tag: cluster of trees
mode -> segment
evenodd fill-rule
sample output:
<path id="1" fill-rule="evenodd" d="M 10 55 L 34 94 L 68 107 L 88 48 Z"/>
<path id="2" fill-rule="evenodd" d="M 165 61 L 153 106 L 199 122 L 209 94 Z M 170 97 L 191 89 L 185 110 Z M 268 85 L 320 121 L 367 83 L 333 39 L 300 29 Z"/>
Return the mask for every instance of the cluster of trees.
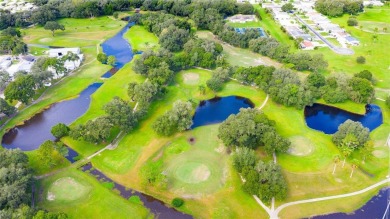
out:
<path id="1" fill-rule="evenodd" d="M 39 219 L 43 218 L 62 219 L 66 219 L 68 215 L 61 213 L 53 213 L 28 207 L 31 203 L 31 187 L 33 183 L 33 177 L 31 169 L 28 168 L 28 156 L 19 150 L 0 150 L 0 218 L 10 219 L 13 218 Z"/>
<path id="2" fill-rule="evenodd" d="M 7 29 L 3 30 L 0 35 L 0 55 L 3 54 L 14 55 L 23 54 L 27 52 L 27 46 L 23 41 L 21 38 L 21 33 L 20 31 L 16 29 L 11 27 L 7 27 Z M 0 13 L 0 20 L 1 18 L 1 11 Z"/>
<path id="3" fill-rule="evenodd" d="M 355 122 L 351 120 L 347 120 L 342 124 L 338 127 L 338 131 L 332 136 L 332 140 L 334 144 L 338 147 L 343 157 L 343 162 L 342 167 L 344 167 L 347 158 L 351 156 L 354 151 L 359 151 L 364 163 L 367 158 L 371 156 L 373 149 L 373 144 L 370 140 L 370 135 L 369 129 L 364 127 L 360 122 Z M 351 178 L 354 170 L 358 165 L 360 163 L 356 160 L 352 160 L 352 171 L 350 176 Z M 334 164 L 333 175 L 335 172 L 336 166 L 340 159 L 338 155 L 334 158 L 335 166 Z"/>
<path id="4" fill-rule="evenodd" d="M 8 103 L 7 101 L 2 98 L 0 98 L 0 113 L 4 113 L 8 117 L 12 115 L 16 112 L 16 108 Z"/>
<path id="5" fill-rule="evenodd" d="M 261 200 L 266 201 L 271 201 L 273 197 L 277 200 L 283 200 L 287 195 L 287 183 L 282 173 L 280 166 L 272 162 L 266 163 L 258 159 L 253 149 L 247 148 L 240 148 L 236 150 L 233 156 L 233 165 L 235 169 L 239 172 L 244 180 L 243 189 L 246 192 L 252 195 L 257 195 Z"/>
<path id="6" fill-rule="evenodd" d="M 356 74 L 352 77 L 348 77 L 347 75 L 343 74 L 339 74 L 333 75 L 327 78 L 325 84 L 321 86 L 322 96 L 325 101 L 329 103 L 339 103 L 347 101 L 349 99 L 355 102 L 360 103 L 370 103 L 373 99 L 375 94 L 375 90 L 372 84 L 372 73 L 367 70 L 365 70 Z"/>
<path id="7" fill-rule="evenodd" d="M 323 14 L 328 16 L 335 17 L 340 16 L 344 14 L 356 14 L 363 11 L 363 1 L 359 0 L 317 0 L 315 4 L 315 9 L 319 12 Z"/>
<path id="8" fill-rule="evenodd" d="M 267 153 L 272 154 L 276 152 L 286 152 L 290 145 L 289 139 L 284 138 L 277 133 L 275 127 L 275 122 L 268 119 L 266 115 L 262 112 L 256 109 L 241 109 L 237 115 L 232 115 L 220 125 L 218 137 L 220 138 L 227 147 L 244 147 L 253 149 L 259 146 L 264 146 Z"/>
<path id="9" fill-rule="evenodd" d="M 192 123 L 192 119 L 193 107 L 191 102 L 184 102 L 179 100 L 175 102 L 172 109 L 161 116 L 154 122 L 152 127 L 157 134 L 164 136 L 169 136 L 177 132 L 185 131 L 191 127 Z"/>

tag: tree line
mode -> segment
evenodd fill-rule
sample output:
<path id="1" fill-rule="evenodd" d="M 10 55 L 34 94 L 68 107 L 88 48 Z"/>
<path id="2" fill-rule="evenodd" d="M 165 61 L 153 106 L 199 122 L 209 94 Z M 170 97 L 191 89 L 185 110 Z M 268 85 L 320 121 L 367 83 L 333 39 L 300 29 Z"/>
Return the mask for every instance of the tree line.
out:
<path id="1" fill-rule="evenodd" d="M 358 13 L 363 11 L 364 6 L 363 5 L 363 1 L 359 0 L 319 0 L 315 2 L 315 9 L 319 12 L 325 15 L 332 17 L 336 17 L 340 16 L 344 14 L 350 14 L 354 15 Z"/>
<path id="2" fill-rule="evenodd" d="M 66 214 L 62 213 L 58 213 L 48 212 L 42 209 L 29 207 L 31 205 L 32 195 L 32 187 L 35 182 L 34 181 L 32 170 L 28 166 L 28 156 L 19 150 L 0 150 L 0 218 L 9 219 L 19 218 L 34 219 L 44 219 L 48 218 L 53 219 L 64 219 L 68 218 Z"/>

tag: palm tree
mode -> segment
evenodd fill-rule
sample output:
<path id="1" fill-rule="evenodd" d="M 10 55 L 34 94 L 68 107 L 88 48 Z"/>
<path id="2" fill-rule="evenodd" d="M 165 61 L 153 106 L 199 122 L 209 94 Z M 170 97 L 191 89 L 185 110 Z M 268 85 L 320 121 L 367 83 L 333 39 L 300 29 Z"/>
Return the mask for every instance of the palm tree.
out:
<path id="1" fill-rule="evenodd" d="M 338 155 L 334 156 L 333 160 L 334 162 L 334 166 L 332 174 L 333 176 L 336 170 L 337 165 L 340 161 L 340 157 L 341 156 Z"/>
<path id="2" fill-rule="evenodd" d="M 359 164 L 358 160 L 354 159 L 352 162 L 352 170 L 350 176 L 350 178 L 352 178 L 354 171 L 358 166 Z"/>
<path id="3" fill-rule="evenodd" d="M 353 151 L 351 148 L 345 145 L 344 144 L 341 148 L 341 151 L 343 155 L 344 160 L 343 161 L 342 167 L 344 168 L 345 162 L 346 162 L 346 158 L 350 156 Z"/>
<path id="4" fill-rule="evenodd" d="M 361 147 L 359 151 L 362 157 L 362 163 L 366 163 L 365 162 L 366 159 L 370 159 L 372 157 L 372 153 L 374 149 L 374 146 L 372 141 L 368 141 L 362 148 Z"/>
<path id="5" fill-rule="evenodd" d="M 201 95 L 204 95 L 206 90 L 206 87 L 203 85 L 199 85 L 198 89 Z"/>

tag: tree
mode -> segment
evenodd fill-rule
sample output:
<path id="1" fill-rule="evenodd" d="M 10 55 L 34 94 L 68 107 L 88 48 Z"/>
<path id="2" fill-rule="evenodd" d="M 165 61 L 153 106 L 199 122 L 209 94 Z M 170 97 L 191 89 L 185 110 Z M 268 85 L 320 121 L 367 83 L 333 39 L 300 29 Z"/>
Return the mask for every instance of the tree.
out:
<path id="1" fill-rule="evenodd" d="M 169 136 L 179 131 L 179 132 L 189 129 L 192 124 L 192 114 L 193 108 L 191 102 L 184 102 L 179 100 L 175 102 L 173 108 L 160 117 L 153 123 L 152 127 L 157 134 L 165 136 Z"/>
<path id="2" fill-rule="evenodd" d="M 347 25 L 350 26 L 357 26 L 358 24 L 358 22 L 356 18 L 350 17 L 347 21 Z"/>
<path id="3" fill-rule="evenodd" d="M 334 175 L 334 174 L 336 170 L 337 165 L 340 161 L 340 157 L 341 156 L 337 155 L 336 156 L 335 155 L 333 159 L 334 163 L 334 166 L 332 174 Z"/>
<path id="4" fill-rule="evenodd" d="M 282 11 L 287 12 L 294 10 L 294 7 L 292 3 L 287 3 L 285 4 L 281 7 Z"/>
<path id="5" fill-rule="evenodd" d="M 115 125 L 120 127 L 120 129 L 126 132 L 128 132 L 132 130 L 137 124 L 138 123 L 138 119 L 136 114 L 134 114 L 133 110 L 129 104 L 129 103 L 123 100 L 118 97 L 114 97 L 110 102 L 106 104 L 103 108 L 111 122 Z"/>
<path id="6" fill-rule="evenodd" d="M 366 61 L 365 57 L 361 56 L 359 56 L 356 58 L 356 62 L 360 64 L 364 64 Z"/>
<path id="7" fill-rule="evenodd" d="M 99 53 L 97 56 L 97 60 L 103 64 L 107 63 L 107 55 L 104 53 Z"/>
<path id="8" fill-rule="evenodd" d="M 62 156 L 56 149 L 56 147 L 55 142 L 48 140 L 39 146 L 39 147 L 37 151 L 37 155 L 40 162 L 43 166 L 50 168 L 59 164 L 62 160 Z"/>
<path id="9" fill-rule="evenodd" d="M 364 70 L 358 73 L 354 74 L 354 77 L 356 77 L 368 80 L 368 81 L 372 81 L 373 77 L 372 79 L 372 74 L 371 72 L 367 70 Z"/>
<path id="10" fill-rule="evenodd" d="M 31 199 L 31 185 L 33 181 L 33 178 L 31 170 L 28 166 L 28 157 L 18 149 L 16 150 L 0 150 L 0 204 L 0 212 L 4 209 L 14 209 L 25 203 L 25 204 L 29 204 Z"/>
<path id="11" fill-rule="evenodd" d="M 221 90 L 223 86 L 223 82 L 220 79 L 216 78 L 213 78 L 209 79 L 206 83 L 207 87 L 211 89 L 213 92 L 217 92 Z"/>
<path id="12" fill-rule="evenodd" d="M 107 61 L 107 65 L 115 66 L 116 62 L 116 60 L 115 56 L 111 55 L 109 57 L 108 55 Z"/>
<path id="13" fill-rule="evenodd" d="M 365 163 L 365 161 L 373 157 L 372 151 L 373 153 L 374 149 L 374 145 L 372 141 L 368 141 L 364 146 L 359 149 L 359 152 L 362 158 L 362 162 Z"/>
<path id="14" fill-rule="evenodd" d="M 157 160 L 159 161 L 150 161 L 144 164 L 144 166 L 142 167 L 140 172 L 141 176 L 143 182 L 141 183 L 145 184 L 159 187 L 160 188 L 165 188 L 167 183 L 167 179 L 165 175 L 163 173 L 163 163 L 161 159 Z"/>
<path id="15" fill-rule="evenodd" d="M 203 85 L 199 85 L 198 88 L 200 94 L 203 95 L 206 93 L 206 87 Z"/>
<path id="16" fill-rule="evenodd" d="M 258 159 L 254 151 L 248 148 L 238 148 L 234 154 L 233 155 L 233 165 L 236 170 L 240 173 L 242 172 L 244 168 L 249 167 L 254 168 Z"/>
<path id="17" fill-rule="evenodd" d="M 1 70 L 0 71 L 0 90 L 3 90 L 8 84 L 9 83 L 13 80 L 10 79 L 12 79 L 8 72 Z"/>
<path id="18" fill-rule="evenodd" d="M 174 207 L 178 208 L 182 206 L 184 204 L 184 200 L 180 198 L 174 198 L 171 203 Z"/>
<path id="19" fill-rule="evenodd" d="M 187 30 L 181 29 L 176 26 L 172 25 L 162 31 L 159 37 L 159 42 L 161 46 L 173 52 L 179 51 L 183 49 L 184 44 L 188 41 L 189 36 L 189 32 Z"/>
<path id="20" fill-rule="evenodd" d="M 111 134 L 111 129 L 113 125 L 109 119 L 109 118 L 105 116 L 101 116 L 93 120 L 90 120 L 84 125 L 81 124 L 76 126 L 70 130 L 69 136 L 76 140 L 84 140 L 88 142 L 95 143 L 95 144 L 100 143 L 103 141 L 107 141 L 109 138 Z"/>
<path id="21" fill-rule="evenodd" d="M 363 146 L 370 139 L 369 136 L 369 129 L 364 127 L 363 126 L 360 122 L 355 122 L 351 120 L 348 120 L 342 124 L 338 127 L 338 131 L 332 136 L 332 140 L 336 145 L 340 147 L 341 146 L 346 145 L 350 148 L 355 149 Z"/>
<path id="22" fill-rule="evenodd" d="M 68 52 L 64 57 L 63 56 L 64 61 L 71 61 L 73 64 L 74 69 L 76 67 L 75 65 L 75 61 L 79 60 L 81 58 L 78 55 L 69 51 Z"/>
<path id="23" fill-rule="evenodd" d="M 16 112 L 16 108 L 13 106 L 9 105 L 7 101 L 2 98 L 0 98 L 0 113 L 4 113 L 8 117 Z"/>
<path id="24" fill-rule="evenodd" d="M 10 83 L 6 88 L 4 92 L 5 98 L 7 100 L 11 101 L 16 100 L 20 101 L 25 104 L 27 104 L 32 97 L 34 96 L 35 92 L 34 90 L 35 86 L 35 81 L 32 75 L 27 75 L 25 76 L 21 76 L 16 78 L 16 80 Z"/>
<path id="25" fill-rule="evenodd" d="M 134 87 L 133 99 L 139 103 L 141 105 L 146 105 L 150 103 L 155 98 L 158 93 L 158 87 L 150 82 L 148 81 L 145 82 L 141 84 L 138 84 Z M 129 87 L 128 93 L 129 92 L 131 91 L 130 86 Z M 132 93 L 129 93 L 129 97 L 130 95 Z"/>
<path id="26" fill-rule="evenodd" d="M 44 27 L 45 30 L 50 30 L 52 32 L 52 36 L 54 37 L 54 33 L 56 30 L 60 30 L 64 31 L 65 29 L 64 25 L 57 23 L 59 22 L 53 21 L 47 21 Z"/>
<path id="27" fill-rule="evenodd" d="M 351 92 L 349 92 L 349 95 L 350 99 L 356 102 L 361 103 L 370 103 L 373 98 L 374 100 L 375 90 L 373 86 L 372 86 L 371 82 L 366 79 L 361 78 L 357 77 L 354 77 L 349 80 L 349 86 L 351 90 Z"/>
<path id="28" fill-rule="evenodd" d="M 359 164 L 358 160 L 354 159 L 353 158 L 352 162 L 351 166 L 352 164 L 352 170 L 350 176 L 351 179 L 353 175 L 355 169 L 358 168 Z"/>
<path id="29" fill-rule="evenodd" d="M 58 123 L 58 124 L 52 127 L 51 131 L 52 135 L 58 139 L 62 138 L 63 137 L 68 135 L 70 130 L 70 128 L 66 125 L 62 123 Z"/>
<path id="30" fill-rule="evenodd" d="M 344 145 L 340 147 L 341 152 L 343 156 L 343 160 L 342 167 L 344 168 L 346 160 L 352 153 L 353 151 L 353 149 L 345 145 Z"/>

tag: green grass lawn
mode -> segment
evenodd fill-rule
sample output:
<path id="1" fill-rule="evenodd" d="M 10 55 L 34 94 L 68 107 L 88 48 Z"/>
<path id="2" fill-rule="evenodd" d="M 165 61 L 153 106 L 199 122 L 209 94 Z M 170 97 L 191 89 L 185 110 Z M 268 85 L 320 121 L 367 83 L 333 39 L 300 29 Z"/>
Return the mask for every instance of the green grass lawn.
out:
<path id="1" fill-rule="evenodd" d="M 129 31 L 125 34 L 125 38 L 127 38 L 132 46 L 133 50 L 135 49 L 139 51 L 144 51 L 150 49 L 155 49 L 159 48 L 158 39 L 158 37 L 154 35 L 154 34 L 147 31 L 143 26 L 136 25 L 132 27 L 131 27 Z"/>
<path id="2" fill-rule="evenodd" d="M 50 211 L 57 212 L 63 212 L 67 214 L 69 218 L 150 218 L 151 216 L 148 210 L 140 204 L 134 203 L 124 199 L 115 193 L 106 188 L 94 178 L 91 176 L 78 170 L 73 169 L 69 169 L 53 176 L 46 178 L 39 183 L 42 189 L 42 193 L 38 195 L 39 202 L 38 206 L 42 207 Z M 48 200 L 48 196 L 52 200 Z"/>
<path id="3" fill-rule="evenodd" d="M 243 66 L 245 67 L 261 65 L 270 65 L 279 67 L 281 64 L 267 57 L 261 55 L 257 53 L 252 52 L 248 49 L 244 49 L 232 46 L 219 40 L 209 31 L 197 31 L 196 34 L 199 38 L 205 39 L 212 40 L 219 43 L 223 46 L 223 52 L 222 52 L 226 57 L 228 63 L 234 66 Z"/>

